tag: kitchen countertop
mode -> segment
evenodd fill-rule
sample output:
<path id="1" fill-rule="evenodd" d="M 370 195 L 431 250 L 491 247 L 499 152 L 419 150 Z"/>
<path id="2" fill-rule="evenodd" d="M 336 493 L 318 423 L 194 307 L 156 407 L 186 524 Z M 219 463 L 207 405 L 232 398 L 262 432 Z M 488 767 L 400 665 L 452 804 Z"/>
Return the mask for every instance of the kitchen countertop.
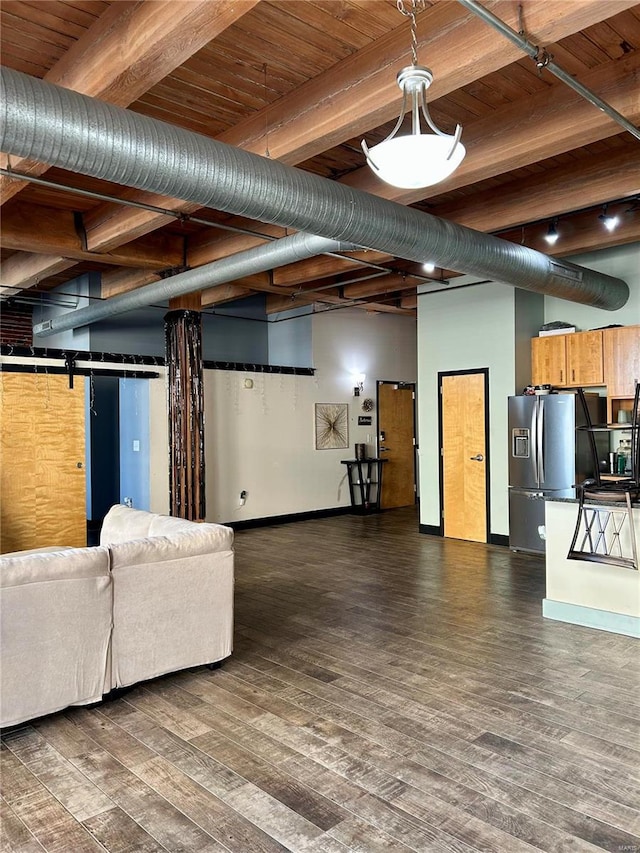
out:
<path id="1" fill-rule="evenodd" d="M 585 498 L 584 503 L 587 505 L 593 505 L 619 507 L 623 507 L 627 504 L 625 500 L 609 500 L 601 498 Z M 579 498 L 575 497 L 549 497 L 545 496 L 545 500 L 551 502 L 568 503 L 579 504 Z M 634 500 L 633 497 L 631 502 L 633 507 L 640 507 L 640 500 Z"/>

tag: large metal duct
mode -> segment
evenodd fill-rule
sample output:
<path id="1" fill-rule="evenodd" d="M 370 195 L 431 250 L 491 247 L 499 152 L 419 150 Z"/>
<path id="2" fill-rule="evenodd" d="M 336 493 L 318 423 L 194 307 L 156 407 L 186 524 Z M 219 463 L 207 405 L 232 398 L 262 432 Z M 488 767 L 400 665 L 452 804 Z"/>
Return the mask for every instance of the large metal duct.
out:
<path id="1" fill-rule="evenodd" d="M 74 310 L 34 325 L 34 334 L 43 337 L 94 323 L 112 316 L 216 285 L 230 282 L 245 276 L 308 258 L 321 253 L 353 251 L 357 246 L 305 233 L 298 233 L 265 245 L 254 248 L 150 284 L 81 309 Z"/>
<path id="2" fill-rule="evenodd" d="M 205 137 L 56 86 L 3 67 L 0 76 L 0 95 L 3 105 L 0 121 L 0 150 L 117 183 L 191 201 L 220 210 L 381 251 L 417 262 L 431 261 L 443 267 L 510 284 L 514 286 L 610 310 L 621 308 L 628 300 L 628 287 L 623 281 L 499 239 L 227 145 Z"/>

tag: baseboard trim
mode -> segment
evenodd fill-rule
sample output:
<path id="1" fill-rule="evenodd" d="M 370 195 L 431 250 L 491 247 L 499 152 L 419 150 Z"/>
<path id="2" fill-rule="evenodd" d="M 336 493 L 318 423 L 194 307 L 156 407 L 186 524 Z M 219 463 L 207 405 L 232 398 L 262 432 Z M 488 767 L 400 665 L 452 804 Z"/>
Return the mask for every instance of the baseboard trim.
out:
<path id="1" fill-rule="evenodd" d="M 441 527 L 434 525 L 419 524 L 419 531 L 421 534 L 438 536 L 443 537 L 444 533 Z M 490 534 L 489 537 L 488 544 L 509 547 L 509 537 L 501 534 Z"/>
<path id="2" fill-rule="evenodd" d="M 595 608 L 561 602 L 545 598 L 542 604 L 542 611 L 543 617 L 599 630 L 603 630 L 636 638 L 640 638 L 640 617 L 600 610 Z"/>
<path id="3" fill-rule="evenodd" d="M 223 523 L 231 527 L 235 530 L 241 530 L 289 523 L 348 514 L 352 514 L 353 509 L 349 506 L 303 512 L 236 521 L 228 521 Z"/>
<path id="4" fill-rule="evenodd" d="M 433 525 L 419 524 L 419 532 L 423 534 L 428 535 L 443 536 L 443 531 L 439 526 Z"/>

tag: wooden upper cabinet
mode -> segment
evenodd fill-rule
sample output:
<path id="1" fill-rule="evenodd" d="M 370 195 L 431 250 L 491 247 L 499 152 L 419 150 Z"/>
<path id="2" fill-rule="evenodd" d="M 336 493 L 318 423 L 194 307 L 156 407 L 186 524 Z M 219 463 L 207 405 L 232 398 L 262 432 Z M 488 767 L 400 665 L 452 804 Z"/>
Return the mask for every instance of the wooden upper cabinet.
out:
<path id="1" fill-rule="evenodd" d="M 536 337 L 532 338 L 532 385 L 550 384 L 557 387 L 565 387 L 567 383 L 566 339 L 568 335 L 549 335 L 551 336 Z"/>
<path id="2" fill-rule="evenodd" d="M 607 387 L 607 397 L 630 397 L 634 395 L 636 382 L 640 382 L 640 326 L 627 326 L 603 330 L 604 358 L 604 381 Z"/>
<path id="3" fill-rule="evenodd" d="M 604 384 L 603 354 L 603 334 L 601 330 L 568 334 L 564 336 L 566 340 L 567 375 L 567 386 L 598 386 Z"/>
<path id="4" fill-rule="evenodd" d="M 598 386 L 604 384 L 603 351 L 603 334 L 600 330 L 532 338 L 532 385 L 550 384 L 556 387 Z"/>

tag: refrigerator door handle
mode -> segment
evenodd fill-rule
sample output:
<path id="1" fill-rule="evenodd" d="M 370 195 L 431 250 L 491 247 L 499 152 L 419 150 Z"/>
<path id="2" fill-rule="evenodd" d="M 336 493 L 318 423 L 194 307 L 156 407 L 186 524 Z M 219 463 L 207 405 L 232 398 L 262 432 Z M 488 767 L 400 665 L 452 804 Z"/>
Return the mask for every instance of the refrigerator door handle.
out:
<path id="1" fill-rule="evenodd" d="M 537 442 L 536 446 L 538 461 L 537 465 L 538 471 L 538 482 L 541 487 L 544 483 L 545 478 L 544 463 L 544 400 L 538 400 L 538 414 L 537 437 Z"/>
<path id="2" fill-rule="evenodd" d="M 538 469 L 538 431 L 537 427 L 538 419 L 538 405 L 539 401 L 535 399 L 532 412 L 530 428 L 531 430 L 531 461 L 533 468 L 533 475 L 537 486 L 539 487 L 540 483 Z"/>

